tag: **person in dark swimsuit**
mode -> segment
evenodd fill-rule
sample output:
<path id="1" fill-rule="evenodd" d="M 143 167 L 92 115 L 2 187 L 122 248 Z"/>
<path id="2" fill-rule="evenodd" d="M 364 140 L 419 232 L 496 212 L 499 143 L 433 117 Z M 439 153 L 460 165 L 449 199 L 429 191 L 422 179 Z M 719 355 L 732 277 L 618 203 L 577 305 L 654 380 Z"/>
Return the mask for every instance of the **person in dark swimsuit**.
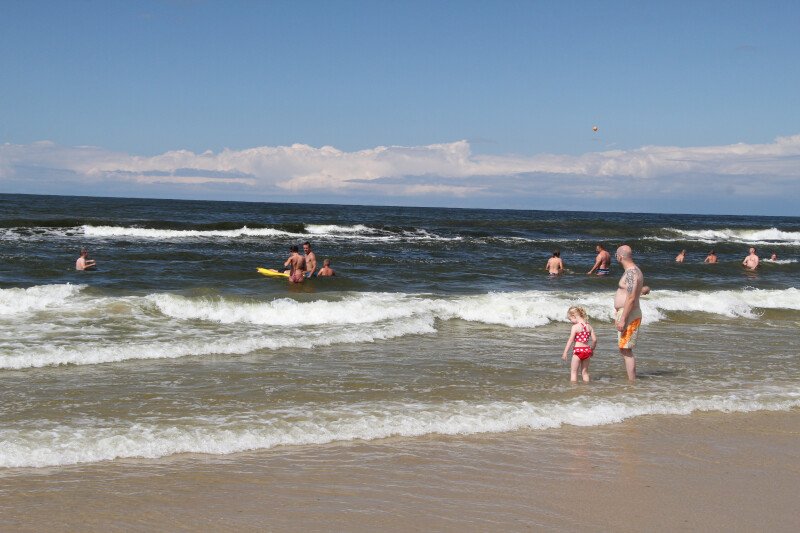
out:
<path id="1" fill-rule="evenodd" d="M 595 262 L 593 266 L 587 274 L 595 273 L 599 276 L 604 276 L 609 274 L 610 272 L 611 257 L 609 252 L 605 250 L 602 244 L 597 244 L 596 249 L 597 254 Z"/>

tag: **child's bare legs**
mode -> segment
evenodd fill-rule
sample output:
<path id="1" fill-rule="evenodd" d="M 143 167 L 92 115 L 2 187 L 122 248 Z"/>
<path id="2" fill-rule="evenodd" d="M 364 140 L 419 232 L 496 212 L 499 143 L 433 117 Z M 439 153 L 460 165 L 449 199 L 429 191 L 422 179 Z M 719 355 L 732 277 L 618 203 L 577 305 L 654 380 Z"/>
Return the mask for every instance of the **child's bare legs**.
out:
<path id="1" fill-rule="evenodd" d="M 580 361 L 580 368 L 583 382 L 590 382 L 589 371 L 589 367 L 590 359 L 588 358 Z"/>
<path id="2" fill-rule="evenodd" d="M 579 368 L 582 362 L 577 356 L 573 355 L 571 362 L 570 371 L 570 382 L 577 382 L 577 377 Z"/>

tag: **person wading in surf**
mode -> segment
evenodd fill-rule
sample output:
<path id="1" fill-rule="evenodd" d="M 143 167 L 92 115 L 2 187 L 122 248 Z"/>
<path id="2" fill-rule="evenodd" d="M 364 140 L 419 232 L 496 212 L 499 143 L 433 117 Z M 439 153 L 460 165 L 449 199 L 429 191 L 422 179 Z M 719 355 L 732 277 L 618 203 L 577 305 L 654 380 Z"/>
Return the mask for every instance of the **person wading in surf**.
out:
<path id="1" fill-rule="evenodd" d="M 756 247 L 750 247 L 749 252 L 749 256 L 745 257 L 742 263 L 745 268 L 749 270 L 755 270 L 759 265 L 759 258 L 756 252 Z"/>
<path id="2" fill-rule="evenodd" d="M 302 244 L 304 254 L 305 264 L 305 275 L 307 279 L 313 276 L 316 270 L 317 264 L 316 257 L 313 251 L 312 251 L 310 243 L 307 241 Z"/>
<path id="3" fill-rule="evenodd" d="M 603 245 L 597 243 L 596 250 L 597 254 L 595 264 L 587 274 L 591 274 L 596 272 L 596 275 L 601 276 L 609 275 L 611 260 L 610 253 L 604 249 Z"/>
<path id="4" fill-rule="evenodd" d="M 618 346 L 624 361 L 628 378 L 631 382 L 636 379 L 636 367 L 633 349 L 635 347 L 642 318 L 639 300 L 644 283 L 644 276 L 640 269 L 633 261 L 632 250 L 629 246 L 623 245 L 616 250 L 616 259 L 625 270 L 619 282 L 614 301 L 615 312 L 615 322 L 618 333 Z"/>
<path id="5" fill-rule="evenodd" d="M 305 260 L 303 256 L 299 254 L 299 250 L 298 246 L 294 245 L 290 247 L 290 255 L 284 264 L 284 267 L 288 267 L 289 279 L 291 283 L 302 283 L 305 279 Z"/>
<path id="6" fill-rule="evenodd" d="M 552 257 L 548 259 L 545 269 L 549 272 L 550 276 L 556 276 L 562 273 L 564 269 L 562 261 L 560 257 L 560 251 L 557 250 L 553 252 Z"/>

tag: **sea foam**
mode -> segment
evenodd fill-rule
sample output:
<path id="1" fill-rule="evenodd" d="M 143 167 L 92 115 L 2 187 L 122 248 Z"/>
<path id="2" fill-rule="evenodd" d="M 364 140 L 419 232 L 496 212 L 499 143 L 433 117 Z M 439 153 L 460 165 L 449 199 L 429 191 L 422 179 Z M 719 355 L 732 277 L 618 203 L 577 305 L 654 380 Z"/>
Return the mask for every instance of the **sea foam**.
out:
<path id="1" fill-rule="evenodd" d="M 425 316 L 442 320 L 454 319 L 523 328 L 540 326 L 556 321 L 566 322 L 566 312 L 571 305 L 582 305 L 593 319 L 609 320 L 613 318 L 613 293 L 565 293 L 541 291 L 521 291 L 445 297 L 424 294 L 384 293 L 365 293 L 349 294 L 339 299 L 302 302 L 284 298 L 266 302 L 246 302 L 221 298 L 193 298 L 168 294 L 155 294 L 147 297 L 164 315 L 183 320 L 203 320 L 222 323 L 248 323 L 264 325 L 338 325 L 371 323 L 401 318 Z M 791 288 L 768 290 L 751 289 L 710 291 L 656 291 L 641 299 L 645 324 L 665 319 L 667 312 L 699 312 L 731 317 L 755 318 L 758 309 L 800 309 L 800 289 Z"/>
<path id="2" fill-rule="evenodd" d="M 59 284 L 36 286 L 26 288 L 18 288 L 0 289 L 0 315 L 13 315 L 42 310 L 47 308 L 68 305 L 69 299 L 84 289 L 87 285 Z"/>
<path id="3" fill-rule="evenodd" d="M 454 320 L 513 328 L 536 328 L 555 322 L 567 322 L 566 313 L 571 305 L 584 306 L 593 321 L 610 322 L 613 318 L 613 293 L 576 293 L 532 291 L 453 296 L 393 293 L 346 293 L 306 302 L 285 298 L 263 301 L 226 297 L 192 297 L 163 293 L 146 296 L 100 297 L 80 293 L 80 286 L 65 285 L 26 289 L 7 289 L 0 293 L 12 305 L 16 296 L 29 297 L 23 305 L 29 312 L 49 312 L 45 322 L 36 322 L 33 329 L 25 312 L 0 315 L 8 334 L 0 344 L 0 368 L 23 368 L 67 364 L 83 365 L 125 361 L 132 359 L 161 359 L 218 354 L 241 355 L 267 350 L 276 350 L 301 344 L 309 347 L 348 343 L 362 343 L 437 332 L 436 322 Z M 764 309 L 800 310 L 800 290 L 791 288 L 780 290 L 674 291 L 658 290 L 641 299 L 645 325 L 665 320 L 678 313 L 700 313 L 725 317 L 757 318 Z M 115 328 L 121 321 L 126 323 L 126 334 L 110 343 L 100 334 L 90 338 L 88 328 Z M 80 299 L 80 309 L 91 309 L 91 314 L 76 312 L 75 297 Z M 45 296 L 31 296 L 40 292 Z"/>
<path id="4" fill-rule="evenodd" d="M 765 229 L 717 229 L 687 230 L 672 228 L 665 228 L 668 231 L 692 240 L 699 240 L 706 243 L 723 242 L 733 242 L 751 244 L 783 244 L 800 245 L 800 232 L 783 231 L 773 227 Z"/>
<path id="5" fill-rule="evenodd" d="M 17 369 L 64 365 L 88 365 L 119 362 L 131 360 L 172 359 L 190 356 L 217 355 L 242 355 L 264 350 L 275 350 L 295 346 L 302 346 L 308 349 L 346 343 L 367 343 L 415 334 L 428 334 L 436 332 L 432 318 L 419 318 L 372 325 L 358 329 L 349 329 L 312 335 L 295 330 L 272 332 L 248 332 L 237 335 L 217 335 L 215 340 L 208 340 L 203 334 L 194 337 L 176 336 L 168 340 L 148 342 L 134 341 L 113 343 L 84 341 L 79 344 L 59 345 L 45 343 L 33 349 L 12 349 L 6 354 L 0 353 L 0 369 Z"/>
<path id="6" fill-rule="evenodd" d="M 123 238 L 149 240 L 210 239 L 233 239 L 246 237 L 303 239 L 308 238 L 323 238 L 339 240 L 374 241 L 445 241 L 462 240 L 462 237 L 444 237 L 424 230 L 393 232 L 363 225 L 319 225 L 309 224 L 304 227 L 304 232 L 291 232 L 273 228 L 250 228 L 246 227 L 230 230 L 159 229 L 125 226 L 102 226 L 84 225 L 79 228 L 85 236 L 97 238 Z"/>
<path id="7" fill-rule="evenodd" d="M 299 412 L 258 413 L 208 419 L 193 417 L 161 424 L 140 422 L 122 426 L 111 421 L 97 420 L 74 427 L 64 423 L 38 428 L 21 428 L 5 427 L 0 430 L 0 468 L 58 466 L 111 460 L 121 458 L 157 458 L 182 453 L 226 454 L 285 446 L 309 445 L 358 440 L 368 441 L 393 437 L 415 437 L 427 435 L 467 435 L 557 428 L 566 425 L 590 427 L 618 423 L 631 418 L 650 415 L 688 415 L 696 411 L 749 412 L 762 410 L 783 411 L 800 406 L 800 391 L 758 387 L 729 393 L 644 402 L 632 395 L 587 401 L 581 399 L 559 402 L 510 402 L 490 401 L 478 403 L 463 401 L 434 403 L 375 402 L 309 410 L 306 406 Z"/>

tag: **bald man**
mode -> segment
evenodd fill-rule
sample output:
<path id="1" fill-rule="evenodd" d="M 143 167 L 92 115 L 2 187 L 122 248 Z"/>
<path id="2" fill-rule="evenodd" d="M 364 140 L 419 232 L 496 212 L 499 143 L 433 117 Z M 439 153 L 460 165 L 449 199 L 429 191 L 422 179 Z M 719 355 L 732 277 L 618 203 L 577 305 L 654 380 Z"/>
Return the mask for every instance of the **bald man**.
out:
<path id="1" fill-rule="evenodd" d="M 632 249 L 626 245 L 618 247 L 616 254 L 616 260 L 624 268 L 624 272 L 619 282 L 614 301 L 615 312 L 615 324 L 618 331 L 618 346 L 624 361 L 628 379 L 633 382 L 636 378 L 636 368 L 633 350 L 635 346 L 642 317 L 639 300 L 644 283 L 643 274 L 633 260 Z"/>

